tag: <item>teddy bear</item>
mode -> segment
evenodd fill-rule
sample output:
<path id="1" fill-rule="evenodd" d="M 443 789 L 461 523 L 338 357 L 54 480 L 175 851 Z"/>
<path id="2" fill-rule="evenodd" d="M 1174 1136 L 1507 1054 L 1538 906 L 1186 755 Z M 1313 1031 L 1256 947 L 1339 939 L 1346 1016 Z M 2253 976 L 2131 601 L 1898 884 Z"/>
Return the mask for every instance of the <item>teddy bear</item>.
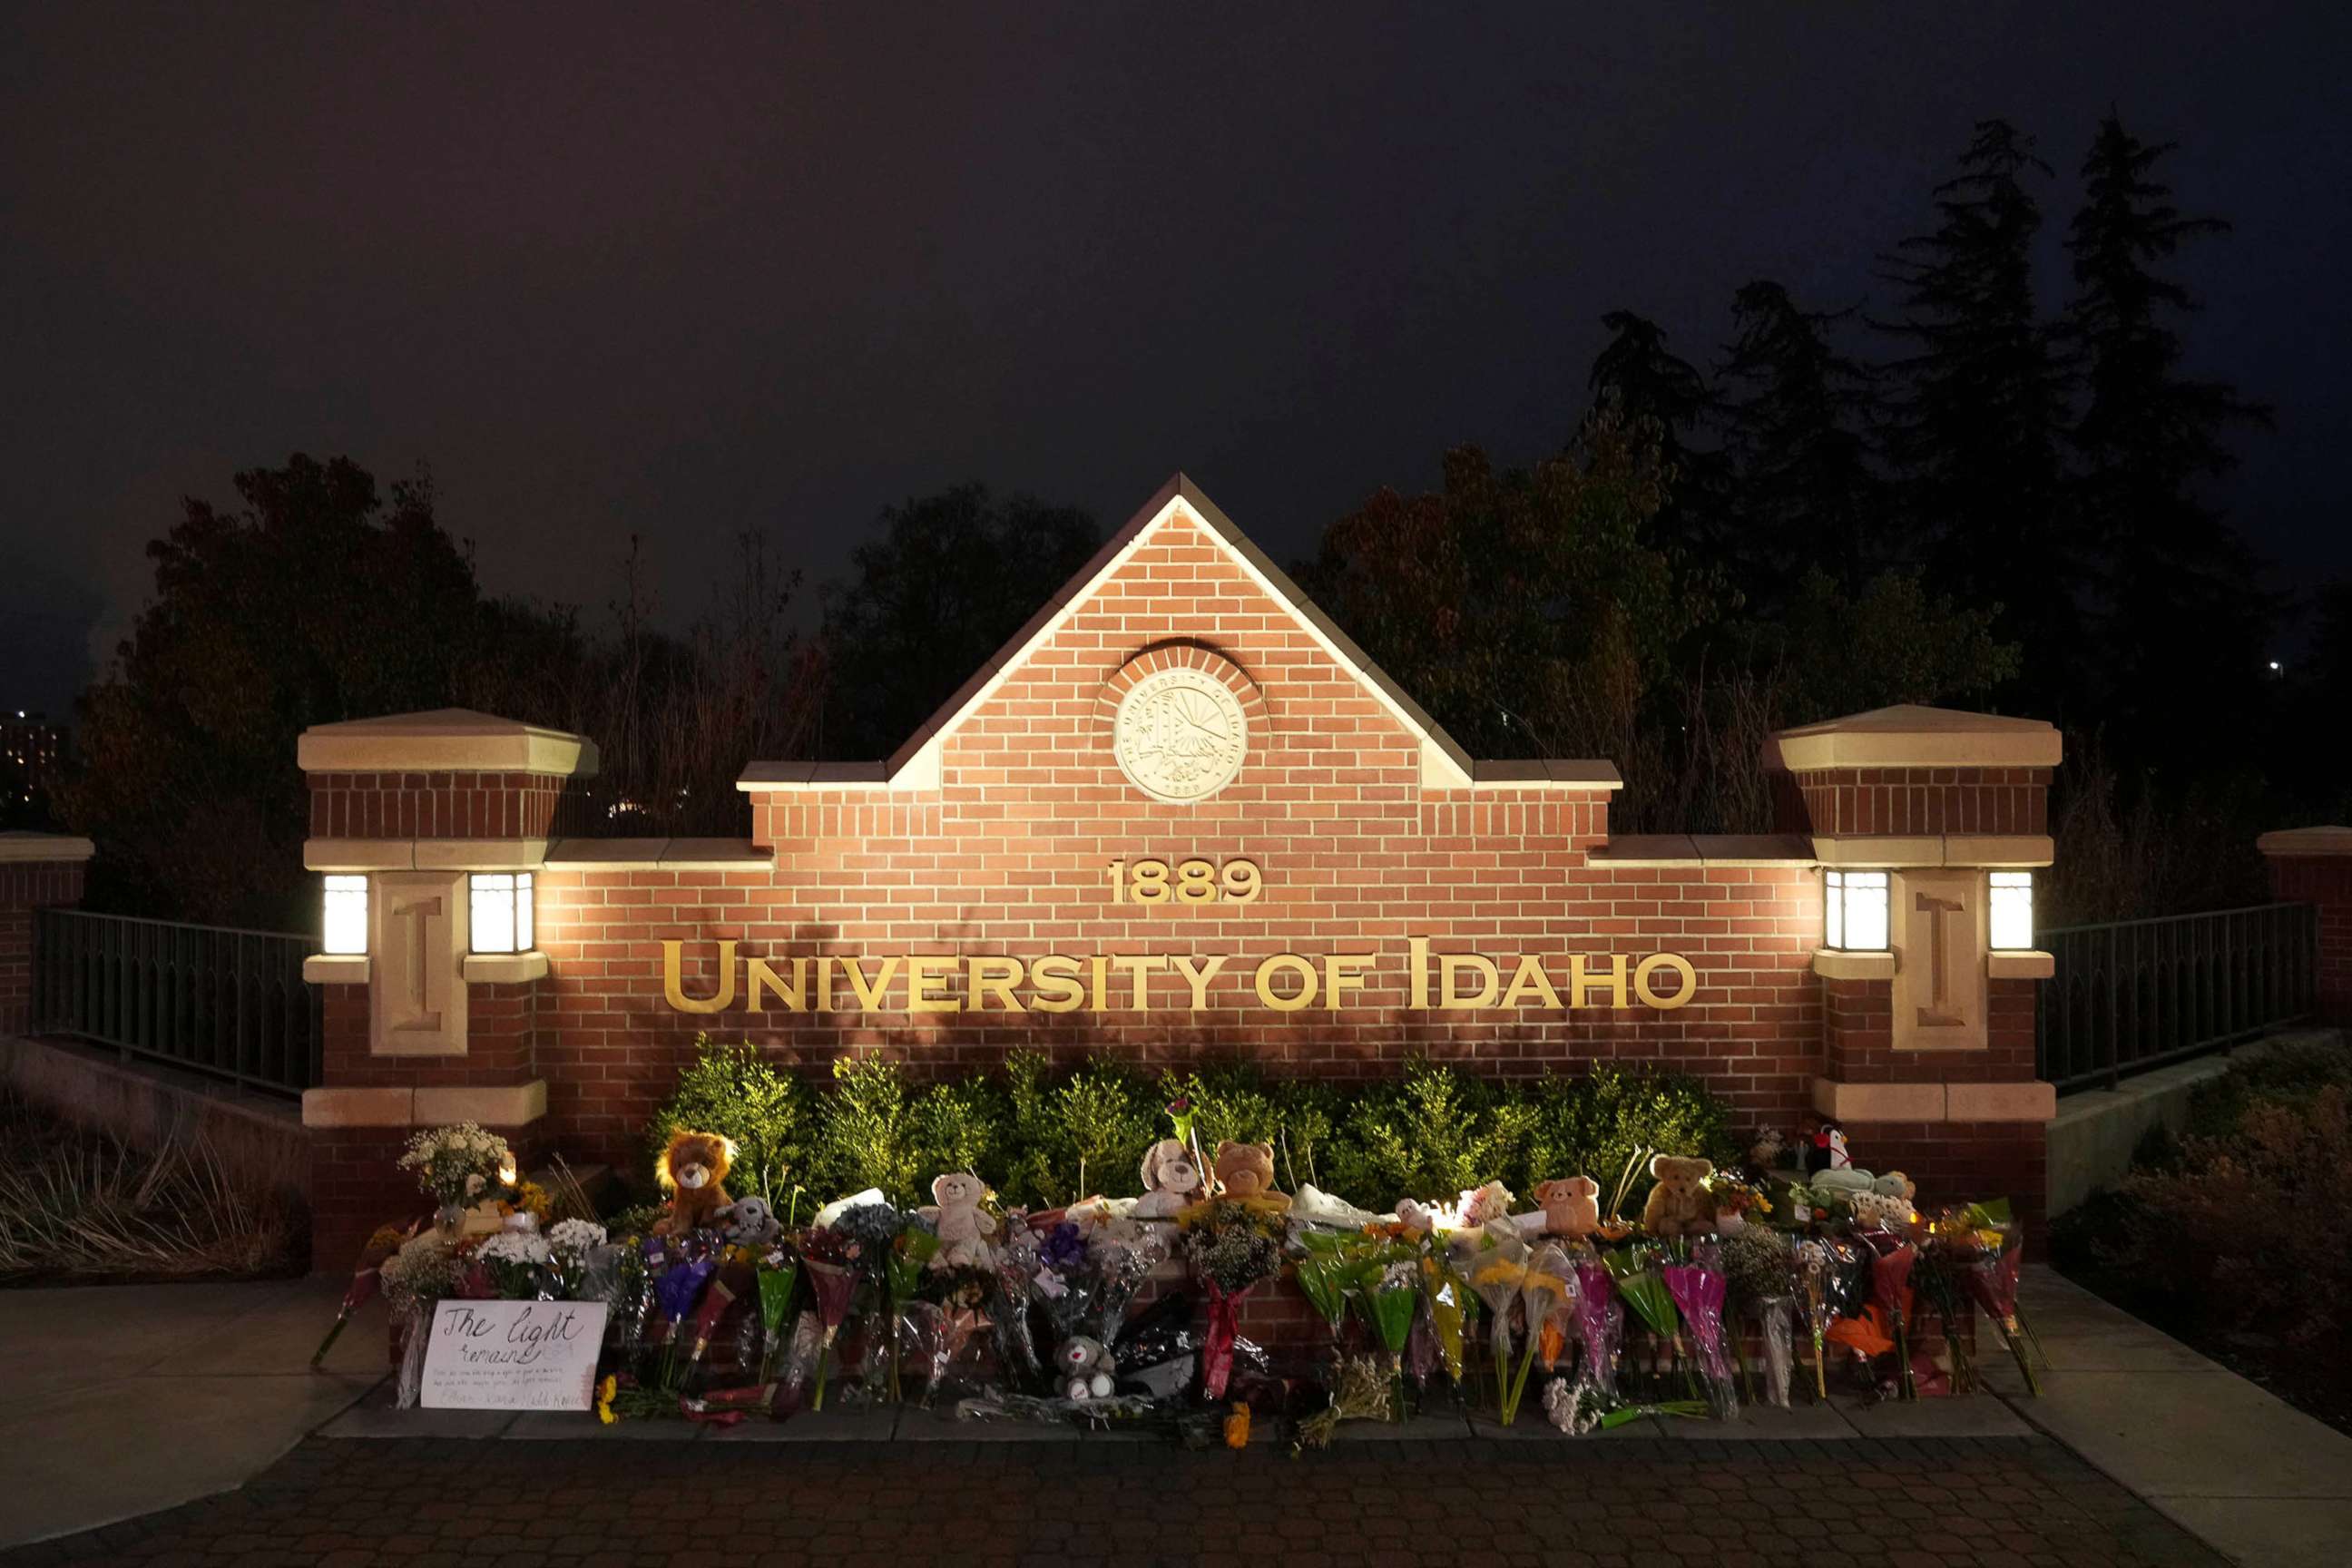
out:
<path id="1" fill-rule="evenodd" d="M 1213 1159 L 1213 1173 L 1223 1194 L 1228 1198 L 1268 1200 L 1286 1206 L 1289 1199 L 1272 1186 L 1275 1169 L 1273 1146 L 1265 1143 L 1244 1143 L 1227 1140 L 1219 1144 Z"/>
<path id="2" fill-rule="evenodd" d="M 1712 1197 L 1703 1184 L 1713 1173 L 1712 1163 L 1703 1158 L 1659 1154 L 1653 1157 L 1649 1169 L 1655 1181 L 1645 1205 L 1643 1219 L 1643 1227 L 1653 1236 L 1668 1238 L 1708 1234 L 1715 1228 Z"/>
<path id="3" fill-rule="evenodd" d="M 1129 1213 L 1136 1219 L 1169 1219 L 1199 1198 L 1202 1184 L 1201 1172 L 1190 1148 L 1181 1140 L 1171 1138 L 1158 1141 L 1148 1149 L 1141 1163 L 1140 1174 L 1145 1192 Z"/>
<path id="4" fill-rule="evenodd" d="M 1599 1226 L 1598 1195 L 1601 1184 L 1589 1175 L 1580 1174 L 1540 1182 L 1533 1194 L 1542 1209 L 1545 1233 L 1580 1241 L 1593 1234 Z"/>
<path id="5" fill-rule="evenodd" d="M 1072 1402 L 1109 1397 L 1115 1389 L 1115 1358 L 1109 1349 L 1097 1340 L 1083 1335 L 1075 1335 L 1064 1341 L 1055 1354 L 1055 1364 L 1065 1379 L 1063 1393 Z"/>
<path id="6" fill-rule="evenodd" d="M 930 1267 L 943 1270 L 961 1267 L 985 1268 L 992 1266 L 994 1253 L 987 1238 L 996 1233 L 997 1222 L 980 1207 L 987 1186 L 978 1176 L 961 1172 L 939 1174 L 930 1187 L 935 1205 L 918 1211 L 935 1221 L 940 1246 Z"/>
<path id="7" fill-rule="evenodd" d="M 730 1169 L 736 1150 L 731 1140 L 722 1135 L 680 1129 L 673 1134 L 656 1164 L 656 1177 L 663 1191 L 669 1194 L 669 1212 L 653 1226 L 656 1234 L 680 1236 L 712 1226 L 718 1212 L 728 1207 L 731 1201 L 722 1184 Z"/>
<path id="8" fill-rule="evenodd" d="M 725 1240 L 730 1245 L 761 1249 L 772 1245 L 782 1236 L 782 1227 L 765 1201 L 755 1195 L 747 1195 L 711 1215 L 712 1222 L 720 1226 Z"/>

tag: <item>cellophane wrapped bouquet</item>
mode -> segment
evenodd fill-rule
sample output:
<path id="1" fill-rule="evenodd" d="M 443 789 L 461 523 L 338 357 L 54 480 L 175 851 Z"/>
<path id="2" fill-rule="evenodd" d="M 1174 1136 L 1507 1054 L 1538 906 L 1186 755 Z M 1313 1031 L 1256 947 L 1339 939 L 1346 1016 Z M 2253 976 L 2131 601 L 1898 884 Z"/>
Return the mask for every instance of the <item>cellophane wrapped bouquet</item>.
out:
<path id="1" fill-rule="evenodd" d="M 1189 1209 L 1182 1219 L 1184 1254 L 1207 1299 L 1209 1324 L 1202 1359 L 1202 1391 L 1211 1401 L 1223 1398 L 1234 1360 L 1238 1303 L 1244 1296 L 1279 1271 L 1286 1227 L 1278 1212 L 1249 1200 L 1214 1199 Z"/>

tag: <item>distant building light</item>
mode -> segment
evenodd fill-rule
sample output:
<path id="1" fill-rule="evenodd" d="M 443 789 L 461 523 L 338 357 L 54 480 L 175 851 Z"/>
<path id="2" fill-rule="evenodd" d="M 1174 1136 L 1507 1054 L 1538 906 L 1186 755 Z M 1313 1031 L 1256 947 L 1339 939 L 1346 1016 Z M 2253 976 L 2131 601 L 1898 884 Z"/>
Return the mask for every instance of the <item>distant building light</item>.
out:
<path id="1" fill-rule="evenodd" d="M 364 954 L 367 951 L 367 915 L 368 879 L 363 875 L 331 874 L 323 877 L 322 948 L 329 954 Z"/>
<path id="2" fill-rule="evenodd" d="M 2283 667 L 2280 661 L 2274 659 L 2268 662 L 2268 669 L 2274 673 L 2280 672 Z"/>

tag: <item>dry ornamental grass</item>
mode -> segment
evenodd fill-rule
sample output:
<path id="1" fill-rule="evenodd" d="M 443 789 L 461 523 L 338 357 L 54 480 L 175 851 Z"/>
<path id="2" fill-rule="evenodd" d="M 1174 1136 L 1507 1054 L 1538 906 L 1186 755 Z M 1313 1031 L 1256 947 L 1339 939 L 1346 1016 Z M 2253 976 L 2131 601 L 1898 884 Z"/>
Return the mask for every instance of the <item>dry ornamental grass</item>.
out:
<path id="1" fill-rule="evenodd" d="M 296 1226 L 285 1201 L 229 1172 L 210 1144 L 195 1140 L 151 1152 L 131 1149 L 105 1134 L 56 1121 L 12 1097 L 0 1097 L 0 1286 L 250 1277 L 287 1272 L 293 1266 Z"/>

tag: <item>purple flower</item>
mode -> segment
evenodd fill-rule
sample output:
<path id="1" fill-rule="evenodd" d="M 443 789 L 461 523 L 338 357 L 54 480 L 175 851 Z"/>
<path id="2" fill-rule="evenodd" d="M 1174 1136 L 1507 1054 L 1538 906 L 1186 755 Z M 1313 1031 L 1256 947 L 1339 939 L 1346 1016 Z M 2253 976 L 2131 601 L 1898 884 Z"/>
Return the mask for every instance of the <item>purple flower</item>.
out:
<path id="1" fill-rule="evenodd" d="M 673 1324 L 682 1321 L 693 1307 L 714 1266 L 713 1259 L 706 1258 L 691 1263 L 671 1268 L 656 1276 L 653 1282 L 658 1304 Z"/>
<path id="2" fill-rule="evenodd" d="M 1083 1229 L 1074 1223 L 1065 1221 L 1055 1226 L 1044 1240 L 1040 1249 L 1041 1261 L 1057 1272 L 1066 1274 L 1083 1267 L 1086 1259 L 1087 1247 Z"/>

